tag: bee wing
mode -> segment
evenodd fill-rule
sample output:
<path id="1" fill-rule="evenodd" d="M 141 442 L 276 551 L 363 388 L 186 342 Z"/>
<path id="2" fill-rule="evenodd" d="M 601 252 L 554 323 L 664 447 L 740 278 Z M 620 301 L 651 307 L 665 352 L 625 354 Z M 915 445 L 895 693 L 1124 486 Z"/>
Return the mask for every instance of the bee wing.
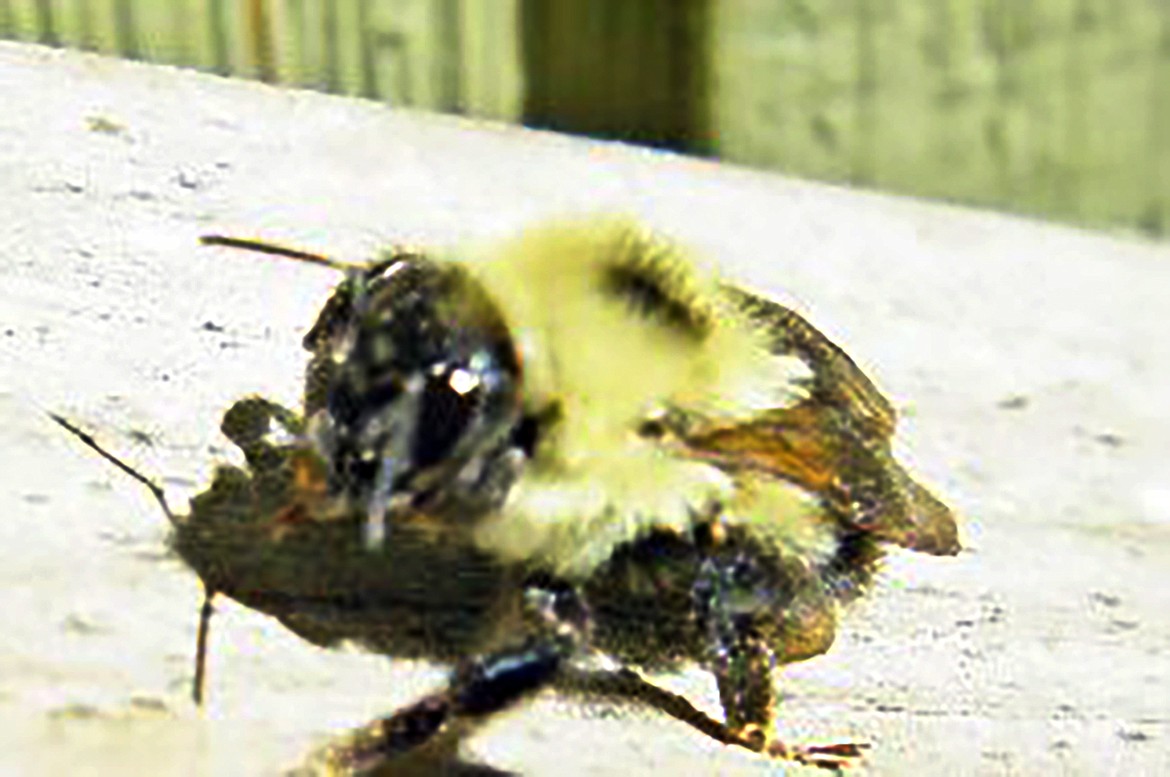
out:
<path id="1" fill-rule="evenodd" d="M 845 410 L 810 399 L 788 408 L 774 410 L 744 423 L 712 426 L 689 432 L 683 441 L 689 455 L 712 462 L 728 471 L 761 471 L 795 484 L 818 496 L 828 510 L 845 524 L 873 533 L 879 539 L 918 551 L 947 556 L 959 550 L 956 522 L 949 508 L 913 479 L 893 457 L 887 440 L 869 434 Z"/>
<path id="2" fill-rule="evenodd" d="M 893 462 L 891 474 L 905 495 L 909 508 L 908 521 L 913 530 L 913 543 L 899 542 L 903 547 L 936 555 L 954 555 L 961 549 L 955 517 L 950 508 L 927 489 L 915 480 L 897 462 Z"/>
<path id="3" fill-rule="evenodd" d="M 771 349 L 776 355 L 796 356 L 802 359 L 813 372 L 809 393 L 823 404 L 847 410 L 875 436 L 887 439 L 892 436 L 896 425 L 896 413 L 892 405 L 846 353 L 798 313 L 779 304 L 734 287 L 725 287 L 731 298 L 771 338 Z"/>
<path id="4" fill-rule="evenodd" d="M 799 356 L 813 371 L 807 398 L 793 406 L 771 410 L 747 421 L 701 426 L 688 432 L 683 440 L 691 456 L 711 460 L 728 470 L 747 469 L 762 471 L 794 483 L 819 496 L 827 508 L 846 524 L 872 532 L 880 539 L 919 551 L 940 555 L 955 554 L 959 549 L 957 527 L 952 511 L 918 482 L 894 459 L 890 445 L 897 418 L 891 405 L 848 355 L 797 313 L 773 302 L 730 287 L 731 298 L 770 336 L 774 354 Z"/>

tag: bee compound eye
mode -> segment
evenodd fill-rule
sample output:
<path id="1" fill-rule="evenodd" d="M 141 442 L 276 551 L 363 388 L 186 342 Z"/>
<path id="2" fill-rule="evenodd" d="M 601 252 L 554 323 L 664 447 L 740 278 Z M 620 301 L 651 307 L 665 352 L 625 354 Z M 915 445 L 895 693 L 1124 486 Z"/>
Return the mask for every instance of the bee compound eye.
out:
<path id="1" fill-rule="evenodd" d="M 376 478 L 381 465 L 380 459 L 371 455 L 363 455 L 355 451 L 351 451 L 341 457 L 343 482 L 349 484 L 352 491 L 359 484 L 372 484 Z"/>
<path id="2" fill-rule="evenodd" d="M 352 425 L 357 421 L 362 409 L 361 397 L 351 384 L 347 381 L 342 381 L 331 386 L 327 398 L 327 411 L 334 424 L 340 427 L 346 427 Z"/>
<path id="3" fill-rule="evenodd" d="M 411 454 L 412 461 L 417 468 L 424 469 L 442 461 L 453 449 L 471 425 L 480 406 L 480 393 L 476 387 L 469 388 L 464 384 L 461 370 L 448 370 L 428 378 L 421 392 L 418 419 Z"/>

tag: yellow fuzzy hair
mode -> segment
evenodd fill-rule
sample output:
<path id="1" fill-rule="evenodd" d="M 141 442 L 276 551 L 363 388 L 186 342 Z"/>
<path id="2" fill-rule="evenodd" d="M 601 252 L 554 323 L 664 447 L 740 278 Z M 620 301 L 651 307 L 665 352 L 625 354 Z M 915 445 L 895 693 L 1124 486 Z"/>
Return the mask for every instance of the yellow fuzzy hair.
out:
<path id="1" fill-rule="evenodd" d="M 555 402 L 560 408 L 559 421 L 509 496 L 505 507 L 478 527 L 476 539 L 481 546 L 508 559 L 536 562 L 569 577 L 585 577 L 612 554 L 614 547 L 656 527 L 687 531 L 696 515 L 716 500 L 731 506 L 727 520 L 755 523 L 809 551 L 826 544 L 812 499 L 788 484 L 756 484 L 745 490 L 726 473 L 705 463 L 679 458 L 658 443 L 634 433 L 641 422 L 671 407 L 713 419 L 748 419 L 768 409 L 786 406 L 803 395 L 796 380 L 809 376 L 809 368 L 798 358 L 769 354 L 765 338 L 721 292 L 718 278 L 639 226 L 625 219 L 601 219 L 557 223 L 532 230 L 493 252 L 473 257 L 465 266 L 482 283 L 504 316 L 522 358 L 525 406 L 534 411 Z M 607 273 L 615 268 L 648 270 L 699 324 L 701 335 L 645 313 L 605 283 Z"/>

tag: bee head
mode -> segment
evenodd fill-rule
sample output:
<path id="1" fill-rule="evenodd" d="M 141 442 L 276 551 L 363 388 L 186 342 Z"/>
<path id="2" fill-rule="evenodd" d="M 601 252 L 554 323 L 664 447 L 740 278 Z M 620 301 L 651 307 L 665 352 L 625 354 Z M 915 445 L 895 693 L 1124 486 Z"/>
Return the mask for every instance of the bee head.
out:
<path id="1" fill-rule="evenodd" d="M 459 266 L 437 263 L 420 256 L 400 255 L 349 271 L 305 338 L 305 347 L 314 353 L 309 382 L 319 384 L 316 401 L 306 399 L 311 434 L 330 468 L 330 491 L 367 512 L 376 535 L 387 510 L 400 505 L 431 508 L 436 500 L 463 501 L 506 489 L 512 480 L 505 472 L 520 414 L 520 363 L 505 323 L 483 288 Z"/>

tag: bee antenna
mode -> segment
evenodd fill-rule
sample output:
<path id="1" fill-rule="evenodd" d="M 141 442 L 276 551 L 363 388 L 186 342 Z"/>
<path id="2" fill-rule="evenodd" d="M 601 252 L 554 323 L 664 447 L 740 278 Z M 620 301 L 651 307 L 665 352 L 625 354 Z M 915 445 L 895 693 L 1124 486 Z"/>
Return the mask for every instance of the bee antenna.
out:
<path id="1" fill-rule="evenodd" d="M 105 449 L 89 434 L 83 431 L 63 417 L 53 412 L 48 412 L 50 418 L 119 469 L 146 487 L 154 497 L 173 526 L 177 525 L 178 521 L 167 503 L 163 489 L 150 479 Z"/>
<path id="2" fill-rule="evenodd" d="M 50 418 L 108 461 L 146 487 L 152 494 L 173 526 L 178 526 L 178 521 L 167 503 L 163 489 L 146 476 L 103 448 L 91 435 L 83 431 L 62 416 L 50 411 L 46 411 Z M 211 618 L 214 612 L 213 601 L 218 593 L 218 589 L 204 579 L 204 598 L 200 609 L 196 643 L 195 667 L 192 685 L 192 697 L 196 707 L 202 707 L 205 695 L 204 690 L 206 682 L 206 658 Z"/>
<path id="3" fill-rule="evenodd" d="M 213 601 L 218 592 L 204 581 L 205 592 L 200 612 L 197 635 L 194 677 L 192 683 L 192 699 L 197 707 L 202 707 L 204 699 L 204 690 L 206 679 L 206 658 L 210 624 L 211 618 L 214 612 Z"/>
<path id="4" fill-rule="evenodd" d="M 229 247 L 288 258 L 308 263 L 320 265 L 343 271 L 347 271 L 353 269 L 350 264 L 317 253 L 285 246 L 261 240 L 220 235 L 205 235 L 198 238 L 201 245 Z"/>

